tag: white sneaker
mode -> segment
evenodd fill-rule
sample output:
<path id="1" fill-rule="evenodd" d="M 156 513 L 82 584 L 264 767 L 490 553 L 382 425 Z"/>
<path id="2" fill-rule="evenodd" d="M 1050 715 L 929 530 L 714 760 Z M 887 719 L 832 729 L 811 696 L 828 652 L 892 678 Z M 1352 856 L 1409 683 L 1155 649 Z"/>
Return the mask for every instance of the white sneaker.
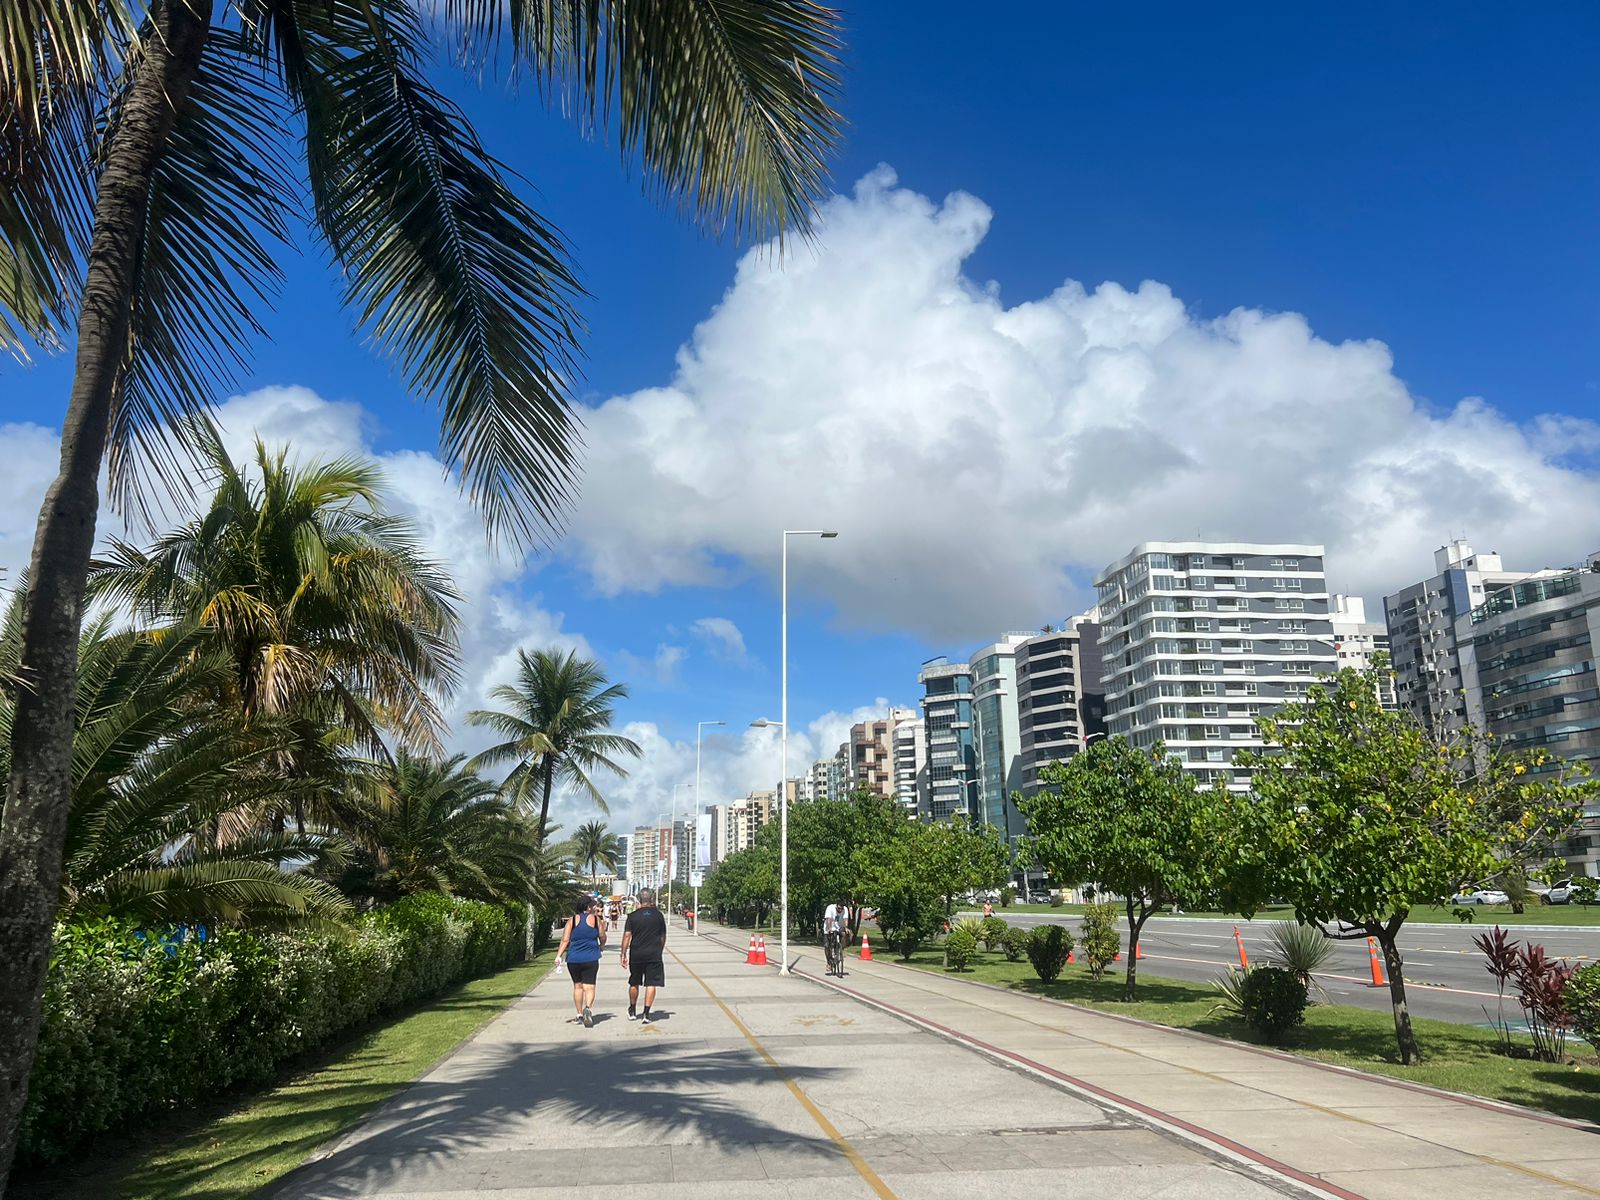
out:
<path id="1" fill-rule="evenodd" d="M 593 1017 L 590 1007 L 585 1006 L 582 1013 L 582 1023 L 587 1028 L 593 1028 Z"/>

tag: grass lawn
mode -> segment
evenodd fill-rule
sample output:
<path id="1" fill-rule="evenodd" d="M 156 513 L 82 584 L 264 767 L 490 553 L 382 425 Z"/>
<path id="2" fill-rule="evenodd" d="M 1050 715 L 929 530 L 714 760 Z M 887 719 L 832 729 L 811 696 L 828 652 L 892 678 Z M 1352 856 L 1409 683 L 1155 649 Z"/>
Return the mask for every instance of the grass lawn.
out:
<path id="1" fill-rule="evenodd" d="M 277 1087 L 208 1112 L 192 1112 L 157 1121 L 133 1137 L 100 1139 L 92 1155 L 75 1164 L 14 1175 L 8 1195 L 17 1200 L 227 1200 L 247 1197 L 304 1161 L 314 1150 L 359 1122 L 377 1106 L 427 1070 L 538 982 L 549 971 L 554 951 L 546 950 L 532 961 L 471 982 L 408 1014 L 377 1026 L 333 1048 Z"/>
<path id="2" fill-rule="evenodd" d="M 1418 907 L 1412 911 L 1408 922 L 1481 925 L 1485 927 L 1523 925 L 1579 926 L 1600 927 L 1600 905 L 1585 906 L 1574 904 L 1542 906 L 1530 903 L 1523 914 L 1512 913 L 1509 906 L 1468 906 L 1466 910 L 1474 915 L 1473 922 L 1461 922 L 1451 907 L 1431 905 Z M 1014 904 L 1007 908 L 996 907 L 996 914 L 1003 917 L 1009 913 L 1052 913 L 1078 915 L 1084 910 L 1082 905 L 1068 904 L 1059 906 Z M 1256 920 L 1292 920 L 1293 910 L 1287 905 L 1269 906 L 1256 914 Z M 1244 920 L 1237 914 L 1214 912 L 1185 912 L 1177 915 L 1177 919 L 1206 918 L 1225 920 Z M 1172 914 L 1161 913 L 1151 920 L 1172 919 Z M 963 911 L 979 911 L 963 907 Z"/>
<path id="3" fill-rule="evenodd" d="M 1558 1065 L 1504 1056 L 1495 1051 L 1496 1037 L 1490 1030 L 1425 1019 L 1414 1021 L 1424 1061 L 1410 1069 L 1398 1063 L 1392 1015 L 1339 1005 L 1315 1005 L 1307 1011 L 1305 1023 L 1279 1048 L 1327 1062 L 1466 1093 L 1513 1102 L 1568 1117 L 1600 1121 L 1600 1060 L 1591 1055 L 1589 1045 L 1574 1037 L 1567 1045 L 1572 1064 Z M 1081 964 L 1067 966 L 1055 984 L 1042 984 L 1028 962 L 1008 963 L 1000 953 L 980 953 L 972 968 L 956 976 L 1242 1042 L 1260 1043 L 1243 1021 L 1211 1011 L 1218 997 L 1208 985 L 1138 974 L 1139 1000 L 1129 1004 L 1119 999 L 1124 982 L 1119 971 L 1094 982 Z M 944 972 L 941 948 L 919 950 L 910 965 L 924 970 Z"/>

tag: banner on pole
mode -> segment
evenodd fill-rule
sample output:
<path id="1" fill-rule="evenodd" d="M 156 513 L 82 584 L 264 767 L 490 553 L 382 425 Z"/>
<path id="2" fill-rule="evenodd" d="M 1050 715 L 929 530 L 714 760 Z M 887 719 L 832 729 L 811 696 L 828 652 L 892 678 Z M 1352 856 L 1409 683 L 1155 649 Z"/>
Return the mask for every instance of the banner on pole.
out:
<path id="1" fill-rule="evenodd" d="M 710 813 L 700 813 L 696 819 L 696 832 L 695 865 L 701 871 L 708 869 L 712 864 L 711 846 L 712 818 Z"/>

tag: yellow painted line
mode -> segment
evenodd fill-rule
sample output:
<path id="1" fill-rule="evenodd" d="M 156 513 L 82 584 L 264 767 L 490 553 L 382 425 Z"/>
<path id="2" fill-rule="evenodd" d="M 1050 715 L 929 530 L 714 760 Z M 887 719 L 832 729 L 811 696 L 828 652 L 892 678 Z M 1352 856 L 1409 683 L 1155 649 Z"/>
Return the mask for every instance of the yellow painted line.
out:
<path id="1" fill-rule="evenodd" d="M 828 1119 L 781 1064 L 776 1060 L 750 1030 L 699 975 L 692 970 L 675 952 L 669 951 L 680 968 L 697 982 L 783 1083 L 821 1130 L 840 1150 L 862 1178 L 882 1200 L 899 1200 L 895 1194 L 855 1148 Z"/>

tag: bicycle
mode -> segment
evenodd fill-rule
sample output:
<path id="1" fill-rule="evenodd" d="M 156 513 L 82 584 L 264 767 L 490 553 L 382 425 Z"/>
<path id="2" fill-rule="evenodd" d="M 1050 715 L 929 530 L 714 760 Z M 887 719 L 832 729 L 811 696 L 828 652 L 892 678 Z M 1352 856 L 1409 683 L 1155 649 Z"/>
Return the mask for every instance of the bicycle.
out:
<path id="1" fill-rule="evenodd" d="M 843 968 L 842 939 L 839 931 L 835 930 L 825 933 L 823 945 L 829 975 L 834 975 L 842 978 L 844 974 Z"/>

